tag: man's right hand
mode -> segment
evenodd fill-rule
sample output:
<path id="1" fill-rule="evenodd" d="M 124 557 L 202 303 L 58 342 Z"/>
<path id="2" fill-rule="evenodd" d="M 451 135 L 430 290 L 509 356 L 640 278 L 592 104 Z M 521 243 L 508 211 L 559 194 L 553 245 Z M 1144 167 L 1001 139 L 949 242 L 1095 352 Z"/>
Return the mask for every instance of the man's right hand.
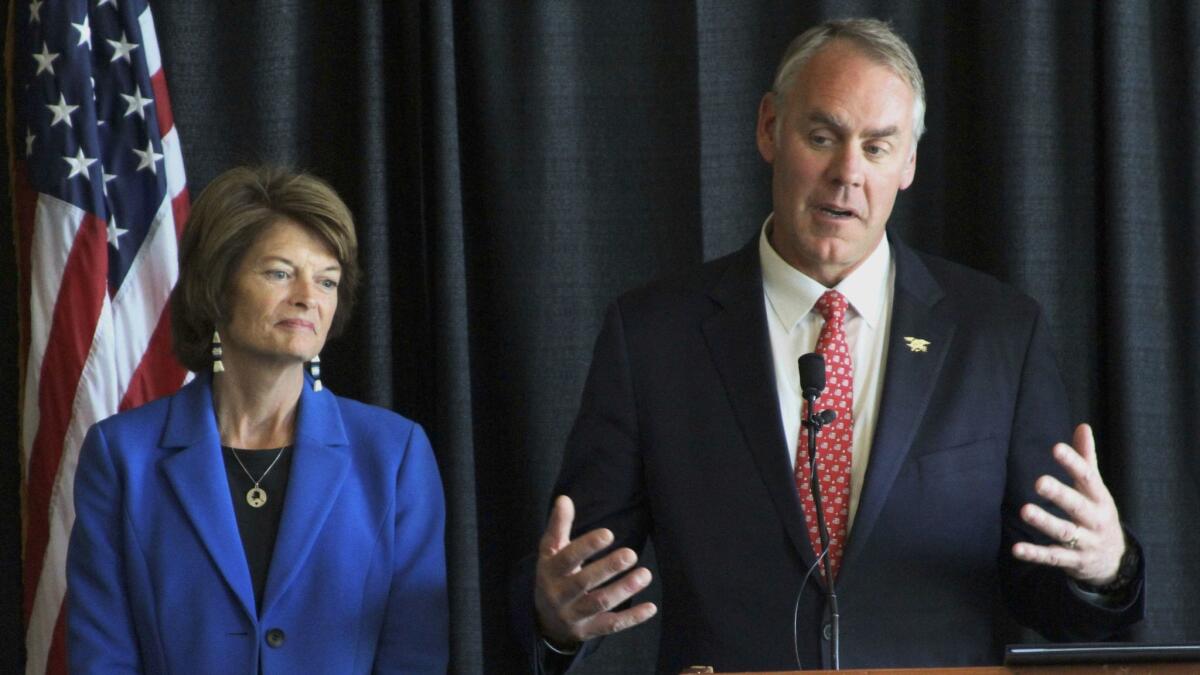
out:
<path id="1" fill-rule="evenodd" d="M 637 554 L 629 548 L 620 548 L 588 564 L 583 563 L 613 543 L 613 532 L 604 528 L 594 530 L 573 540 L 569 539 L 574 516 L 574 505 L 570 498 L 564 495 L 557 498 L 539 546 L 534 599 L 540 633 L 555 646 L 569 647 L 593 638 L 618 632 L 640 624 L 655 615 L 658 607 L 648 602 L 615 612 L 610 610 L 647 587 L 651 580 L 651 573 L 644 566 L 629 571 L 637 562 Z"/>

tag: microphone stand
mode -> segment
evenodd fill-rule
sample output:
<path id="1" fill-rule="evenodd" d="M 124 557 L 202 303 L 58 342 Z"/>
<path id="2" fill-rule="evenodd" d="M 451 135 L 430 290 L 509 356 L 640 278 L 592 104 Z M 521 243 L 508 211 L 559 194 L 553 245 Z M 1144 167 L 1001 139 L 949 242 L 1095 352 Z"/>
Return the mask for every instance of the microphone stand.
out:
<path id="1" fill-rule="evenodd" d="M 826 597 L 831 619 L 830 662 L 833 670 L 840 670 L 840 633 L 838 604 L 833 572 L 828 554 L 830 544 L 828 531 L 824 516 L 816 464 L 817 448 L 817 437 L 821 427 L 831 421 L 836 416 L 830 411 L 816 412 L 817 391 L 807 388 L 802 395 L 807 403 L 808 414 L 803 424 L 807 431 L 809 455 L 808 459 L 810 470 L 810 489 L 814 500 L 822 551 L 823 563 L 826 581 Z"/>

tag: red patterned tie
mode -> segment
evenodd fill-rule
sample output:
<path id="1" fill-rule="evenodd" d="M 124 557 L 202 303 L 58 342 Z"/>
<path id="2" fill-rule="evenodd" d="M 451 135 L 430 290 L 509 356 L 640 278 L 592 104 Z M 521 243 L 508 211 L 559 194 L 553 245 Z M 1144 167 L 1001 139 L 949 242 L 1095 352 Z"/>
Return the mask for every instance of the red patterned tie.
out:
<path id="1" fill-rule="evenodd" d="M 837 416 L 833 423 L 822 428 L 817 441 L 817 469 L 825 519 L 830 539 L 829 551 L 830 567 L 835 578 L 840 565 L 848 527 L 851 484 L 851 466 L 853 435 L 853 378 L 852 363 L 844 328 L 845 315 L 848 305 L 846 298 L 834 289 L 822 294 L 815 307 L 825 319 L 816 350 L 826 359 L 826 388 L 817 402 L 817 410 L 833 409 Z M 805 516 L 814 553 L 819 557 L 821 548 L 815 505 L 811 492 L 807 429 L 801 427 L 795 472 L 796 485 L 803 501 Z"/>

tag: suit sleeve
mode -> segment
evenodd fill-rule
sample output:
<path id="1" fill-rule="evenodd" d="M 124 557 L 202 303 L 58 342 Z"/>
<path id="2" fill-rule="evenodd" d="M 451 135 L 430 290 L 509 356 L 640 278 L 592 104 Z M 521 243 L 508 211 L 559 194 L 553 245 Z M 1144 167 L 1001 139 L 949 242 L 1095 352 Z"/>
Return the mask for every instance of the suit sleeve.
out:
<path id="1" fill-rule="evenodd" d="M 1070 485 L 1067 475 L 1051 457 L 1053 443 L 1069 439 L 1071 426 L 1065 391 L 1054 361 L 1052 348 L 1043 317 L 1039 310 L 1030 335 L 1012 428 L 1005 503 L 1001 572 L 1008 607 L 1018 622 L 1037 631 L 1048 639 L 1058 641 L 1090 641 L 1107 639 L 1144 615 L 1143 580 L 1140 576 L 1119 603 L 1105 602 L 1096 596 L 1080 593 L 1064 572 L 1058 569 L 1016 560 L 1011 553 L 1012 546 L 1017 540 L 1049 545 L 1049 539 L 1020 519 L 1019 510 L 1027 502 L 1037 503 L 1054 512 L 1061 513 L 1036 494 L 1033 485 L 1042 474 L 1051 474 Z M 1132 534 L 1128 534 L 1131 546 L 1138 546 Z"/>
<path id="2" fill-rule="evenodd" d="M 445 673 L 448 667 L 449 617 L 444 541 L 445 509 L 442 483 L 428 438 L 420 426 L 414 424 L 397 477 L 394 545 L 392 575 L 386 611 L 374 668 L 375 673 Z"/>
<path id="3" fill-rule="evenodd" d="M 68 602 L 67 635 L 70 672 L 75 673 L 141 673 L 143 669 L 137 635 L 129 601 L 130 595 L 124 572 L 127 565 L 124 554 L 124 542 L 129 530 L 123 507 L 121 478 L 115 469 L 106 438 L 98 424 L 89 430 L 82 447 L 75 476 L 74 497 L 76 517 L 71 535 L 67 559 Z"/>
<path id="4" fill-rule="evenodd" d="M 578 414 L 568 438 L 565 454 L 554 494 L 568 496 L 575 502 L 576 518 L 570 536 L 574 538 L 600 527 L 609 528 L 615 535 L 610 551 L 624 546 L 640 552 L 649 534 L 650 520 L 645 496 L 635 388 L 631 373 L 625 327 L 619 304 L 615 303 L 609 307 L 596 343 Z M 561 673 L 577 664 L 598 646 L 600 638 L 585 643 L 573 658 L 556 655 L 543 647 L 537 630 L 533 597 L 536 554 L 524 559 L 518 566 L 510 592 L 511 619 L 514 632 L 534 666 L 535 673 Z"/>

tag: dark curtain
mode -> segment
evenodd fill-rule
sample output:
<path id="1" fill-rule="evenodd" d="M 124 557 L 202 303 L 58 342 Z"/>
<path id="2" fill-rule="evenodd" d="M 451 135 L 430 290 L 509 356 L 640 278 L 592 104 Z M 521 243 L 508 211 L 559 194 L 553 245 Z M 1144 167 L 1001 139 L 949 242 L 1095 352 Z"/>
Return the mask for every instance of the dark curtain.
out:
<path id="1" fill-rule="evenodd" d="M 160 0 L 153 7 L 192 194 L 234 163 L 278 162 L 310 170 L 332 182 L 357 214 L 366 279 L 350 330 L 323 353 L 327 383 L 340 394 L 392 408 L 425 424 L 435 444 L 447 494 L 454 672 L 518 672 L 522 659 L 506 628 L 506 585 L 513 563 L 535 549 L 604 306 L 622 290 L 736 249 L 752 237 L 770 208 L 769 172 L 753 145 L 756 108 L 784 45 L 801 30 L 827 17 L 865 14 L 887 19 L 912 43 L 927 81 L 929 131 L 919 148 L 917 182 L 899 201 L 890 226 L 916 247 L 972 265 L 1024 289 L 1047 307 L 1076 418 L 1095 423 L 1103 472 L 1127 521 L 1141 536 L 1148 562 L 1148 619 L 1127 638 L 1143 641 L 1200 641 L 1199 539 L 1200 330 L 1200 4 L 1184 1 L 1109 2 L 945 0 L 902 2 L 469 2 Z M 0 631 L 5 672 L 21 668 L 16 393 L 11 376 L 0 399 L 3 558 L 0 562 Z M 653 624 L 606 642 L 587 672 L 642 672 L 652 669 L 658 627 Z M 5 314 L 0 339 L 16 376 L 15 272 L 0 275 Z M 10 245 L 0 263 L 14 271 Z"/>

